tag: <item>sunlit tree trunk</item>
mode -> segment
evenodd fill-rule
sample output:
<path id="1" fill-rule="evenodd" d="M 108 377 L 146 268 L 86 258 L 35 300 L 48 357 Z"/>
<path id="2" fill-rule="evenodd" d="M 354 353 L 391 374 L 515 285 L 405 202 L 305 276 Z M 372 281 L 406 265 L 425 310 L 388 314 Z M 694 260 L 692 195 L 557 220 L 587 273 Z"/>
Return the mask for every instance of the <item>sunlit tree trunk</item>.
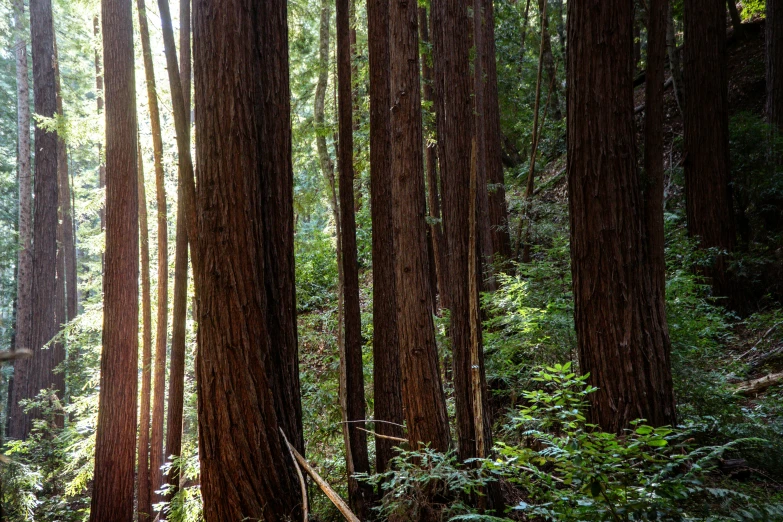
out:
<path id="1" fill-rule="evenodd" d="M 408 432 L 407 437 L 413 447 L 428 443 L 434 450 L 445 451 L 449 446 L 450 438 L 444 397 L 439 369 L 428 283 L 428 262 L 426 246 L 425 199 L 423 176 L 423 154 L 417 13 L 417 4 L 413 2 L 389 2 L 389 58 L 390 66 L 392 206 L 393 210 L 396 289 L 402 394 Z"/>
<path id="2" fill-rule="evenodd" d="M 132 12 L 130 0 L 102 0 L 102 8 L 106 111 L 106 164 L 108 175 L 106 190 L 106 242 L 104 290 L 103 350 L 101 355 L 99 409 L 95 450 L 95 469 L 90 516 L 92 522 L 116 521 L 129 522 L 134 519 L 134 473 L 136 456 L 138 339 L 139 325 L 138 317 L 139 235 L 138 209 L 137 130 Z"/>
<path id="3" fill-rule="evenodd" d="M 376 437 L 376 472 L 382 472 L 388 469 L 389 462 L 395 455 L 395 442 L 382 436 L 402 437 L 403 412 L 400 377 L 400 348 L 399 344 L 395 271 L 395 256 L 392 205 L 392 187 L 390 91 L 389 2 L 385 0 L 369 0 L 367 5 L 370 89 L 370 179 L 372 234 L 373 302 L 373 353 L 374 417 L 378 422 L 374 425 L 375 432 L 382 437 Z"/>
<path id="4" fill-rule="evenodd" d="M 568 4 L 568 169 L 571 252 L 576 325 L 580 369 L 599 390 L 589 396 L 591 420 L 608 432 L 622 432 L 632 420 L 642 418 L 652 425 L 674 424 L 675 415 L 666 320 L 654 298 L 653 282 L 647 268 L 639 185 L 636 167 L 632 64 L 632 5 L 624 0 L 585 0 Z"/>

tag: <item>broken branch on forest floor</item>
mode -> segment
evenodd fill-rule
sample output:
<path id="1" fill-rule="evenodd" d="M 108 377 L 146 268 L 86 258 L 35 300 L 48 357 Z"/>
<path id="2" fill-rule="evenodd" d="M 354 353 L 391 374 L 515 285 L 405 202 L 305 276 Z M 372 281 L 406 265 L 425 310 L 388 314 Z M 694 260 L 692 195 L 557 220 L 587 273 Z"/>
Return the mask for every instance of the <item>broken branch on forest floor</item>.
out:
<path id="1" fill-rule="evenodd" d="M 773 373 L 760 378 L 745 382 L 739 385 L 736 389 L 737 393 L 747 396 L 751 396 L 763 392 L 768 388 L 779 384 L 783 384 L 783 372 Z"/>

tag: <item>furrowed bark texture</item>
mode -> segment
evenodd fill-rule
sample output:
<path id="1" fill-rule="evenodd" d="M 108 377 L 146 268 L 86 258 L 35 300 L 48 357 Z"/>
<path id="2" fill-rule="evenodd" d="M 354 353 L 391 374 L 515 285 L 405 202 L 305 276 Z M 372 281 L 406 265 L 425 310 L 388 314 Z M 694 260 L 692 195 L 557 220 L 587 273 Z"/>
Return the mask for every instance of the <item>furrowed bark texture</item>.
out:
<path id="1" fill-rule="evenodd" d="M 768 122 L 776 128 L 778 132 L 783 132 L 783 0 L 767 0 L 766 7 L 766 52 L 767 66 L 766 70 L 767 88 L 767 103 L 766 107 Z"/>
<path id="2" fill-rule="evenodd" d="M 372 239 L 373 299 L 373 352 L 374 418 L 382 422 L 374 424 L 375 433 L 383 436 L 402 437 L 403 410 L 400 377 L 400 351 L 397 318 L 397 304 L 395 274 L 395 258 L 392 198 L 390 93 L 389 2 L 385 0 L 367 0 L 370 100 L 370 176 Z M 390 460 L 395 456 L 395 441 L 376 436 L 376 472 L 386 471 Z"/>
<path id="3" fill-rule="evenodd" d="M 728 129 L 728 76 L 726 58 L 726 38 L 725 9 L 723 3 L 710 0 L 686 0 L 685 5 L 685 40 L 686 102 L 684 115 L 685 149 L 686 210 L 689 234 L 700 238 L 701 247 L 714 247 L 731 252 L 736 242 L 730 181 Z M 708 273 L 712 278 L 714 291 L 720 296 L 728 296 L 731 292 L 725 257 L 720 255 Z"/>
<path id="4" fill-rule="evenodd" d="M 664 221 L 663 208 L 664 184 L 664 138 L 663 134 L 664 112 L 664 72 L 666 56 L 666 36 L 668 17 L 668 0 L 650 0 L 648 10 L 648 29 L 644 137 L 644 175 L 643 182 L 644 228 L 647 244 L 649 266 L 657 301 L 661 309 L 660 313 L 664 315 L 665 293 Z"/>
<path id="5" fill-rule="evenodd" d="M 339 186 L 344 298 L 344 360 L 347 430 L 350 448 L 348 463 L 349 476 L 348 481 L 351 506 L 358 517 L 363 518 L 372 492 L 366 485 L 361 486 L 352 475 L 356 473 L 369 473 L 367 438 L 363 422 L 354 422 L 365 418 L 364 387 L 362 360 L 361 315 L 359 296 L 358 260 L 356 240 L 356 226 L 354 200 L 353 143 L 353 101 L 351 81 L 351 57 L 352 53 L 351 32 L 351 0 L 336 0 L 337 57 L 338 77 Z"/>
<path id="6" fill-rule="evenodd" d="M 58 331 L 56 312 L 57 278 L 56 261 L 58 216 L 57 133 L 48 131 L 36 124 L 35 128 L 34 183 L 33 260 L 31 335 L 31 347 L 33 351 L 32 370 L 27 383 L 26 398 L 34 398 L 41 389 L 59 385 L 53 372 L 61 353 L 61 349 L 42 349 Z M 56 94 L 52 8 L 51 0 L 32 0 L 30 7 L 34 102 L 35 113 L 50 118 L 56 115 Z M 23 439 L 27 436 L 32 426 L 32 419 L 41 414 L 36 410 L 25 416 Z"/>
<path id="7" fill-rule="evenodd" d="M 32 179 L 30 159 L 31 152 L 30 135 L 30 108 L 27 51 L 27 42 L 25 38 L 24 0 L 14 0 L 14 25 L 16 33 L 15 49 L 17 92 L 17 130 L 18 134 L 17 173 L 19 185 L 19 215 L 18 219 L 19 247 L 17 262 L 17 288 L 16 303 L 15 348 L 31 349 L 32 263 L 33 255 L 32 248 L 33 218 L 32 199 Z M 14 363 L 13 387 L 9 384 L 10 401 L 9 406 L 8 436 L 17 439 L 25 437 L 25 415 L 18 401 L 25 398 L 31 363 L 31 359 L 17 359 Z"/>
<path id="8" fill-rule="evenodd" d="M 151 127 L 156 186 L 158 248 L 157 255 L 158 266 L 156 331 L 153 398 L 152 399 L 152 417 L 150 447 L 150 498 L 153 505 L 163 499 L 155 491 L 159 490 L 164 482 L 161 469 L 165 459 L 163 452 L 163 431 L 164 419 L 166 355 L 168 328 L 168 239 L 166 199 L 160 119 L 145 3 L 144 0 L 137 0 L 140 32 Z M 149 511 L 153 518 L 156 513 Z"/>
<path id="9" fill-rule="evenodd" d="M 674 405 L 665 318 L 653 299 L 653 284 L 646 267 L 639 185 L 635 159 L 632 69 L 632 5 L 624 0 L 586 0 L 568 4 L 568 167 L 572 270 L 575 301 L 575 318 L 581 371 L 590 374 L 590 383 L 599 389 L 590 396 L 590 419 L 606 431 L 620 432 L 634 419 L 643 418 L 653 425 L 673 424 Z"/>
<path id="10" fill-rule="evenodd" d="M 434 450 L 445 451 L 449 446 L 449 434 L 445 403 L 438 364 L 430 297 L 426 243 L 425 198 L 424 193 L 420 79 L 418 53 L 417 4 L 403 0 L 389 3 L 389 17 L 390 105 L 392 196 L 395 260 L 395 270 L 402 393 L 404 410 L 407 423 L 408 437 L 414 448 L 428 442 Z"/>
<path id="11" fill-rule="evenodd" d="M 171 353 L 170 358 L 168 408 L 166 435 L 166 456 L 181 456 L 181 450 L 183 427 L 184 389 L 185 365 L 188 262 L 188 242 L 186 226 L 185 199 L 180 182 L 178 182 L 177 214 L 175 248 L 174 294 L 173 299 Z M 191 116 L 190 111 L 191 104 L 190 89 L 191 79 L 190 18 L 190 0 L 180 0 L 180 78 L 184 104 L 186 111 L 186 141 L 190 143 Z M 179 487 L 180 473 L 172 469 L 168 478 L 172 496 Z"/>
<path id="12" fill-rule="evenodd" d="M 446 238 L 449 276 L 448 303 L 451 314 L 450 332 L 452 343 L 454 384 L 457 415 L 458 455 L 463 460 L 477 455 L 471 379 L 470 348 L 471 331 L 469 258 L 478 254 L 469 249 L 470 186 L 472 135 L 474 124 L 469 56 L 471 43 L 465 36 L 471 30 L 467 0 L 434 0 L 432 6 L 433 53 L 436 84 L 439 158 L 441 170 L 444 230 Z"/>
<path id="13" fill-rule="evenodd" d="M 205 520 L 240 520 L 247 518 L 275 521 L 300 518 L 302 507 L 298 480 L 279 428 L 298 449 L 303 445 L 299 397 L 294 300 L 292 182 L 286 2 L 277 0 L 260 3 L 247 0 L 195 0 L 193 22 L 194 64 L 200 232 L 198 239 L 203 258 L 197 265 L 199 333 L 198 381 L 199 440 Z"/>
<path id="14" fill-rule="evenodd" d="M 485 105 L 484 114 L 485 122 L 486 146 L 485 150 L 486 180 L 489 184 L 488 192 L 489 220 L 493 255 L 499 255 L 503 259 L 509 259 L 511 255 L 511 246 L 508 223 L 508 212 L 506 202 L 502 156 L 501 134 L 496 55 L 493 0 L 482 0 L 483 8 L 485 35 L 484 40 L 485 50 L 483 54 L 484 60 L 484 71 Z"/>
<path id="15" fill-rule="evenodd" d="M 137 130 L 132 12 L 130 0 L 102 0 L 102 8 L 106 111 L 106 240 L 104 289 L 103 349 L 101 359 L 99 409 L 95 451 L 95 470 L 90 518 L 94 522 L 110 520 L 120 522 L 133 520 L 134 506 L 134 479 L 136 444 L 138 341 L 139 324 L 138 313 L 139 240 L 137 166 Z"/>
<path id="16" fill-rule="evenodd" d="M 144 185 L 143 159 L 140 145 L 137 149 L 138 161 L 138 200 L 142 295 L 142 354 L 141 358 L 142 370 L 140 416 L 139 425 L 137 489 L 138 500 L 137 513 L 139 522 L 152 520 L 154 516 L 152 509 L 152 498 L 154 487 L 151 482 L 150 455 L 150 419 L 152 360 L 152 326 L 149 239 L 146 193 Z"/>

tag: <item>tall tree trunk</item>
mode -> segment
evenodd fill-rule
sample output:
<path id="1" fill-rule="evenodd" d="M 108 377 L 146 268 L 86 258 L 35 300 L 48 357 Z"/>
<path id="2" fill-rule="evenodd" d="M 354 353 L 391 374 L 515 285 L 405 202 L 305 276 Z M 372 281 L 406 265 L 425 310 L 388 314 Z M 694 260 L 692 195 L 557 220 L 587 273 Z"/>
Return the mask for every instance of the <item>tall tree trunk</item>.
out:
<path id="1" fill-rule="evenodd" d="M 439 369 L 428 283 L 428 263 L 426 245 L 425 198 L 424 193 L 420 78 L 418 52 L 417 4 L 413 2 L 389 2 L 389 74 L 391 149 L 392 202 L 395 260 L 395 275 L 402 395 L 409 440 L 415 449 L 428 442 L 433 449 L 444 451 L 448 449 L 450 441 L 445 402 Z"/>
<path id="2" fill-rule="evenodd" d="M 95 451 L 95 469 L 90 517 L 91 522 L 107 521 L 128 522 L 133 521 L 134 501 L 134 475 L 136 448 L 138 370 L 138 307 L 139 245 L 137 147 L 137 130 L 132 12 L 130 0 L 102 0 L 103 44 L 105 71 L 106 124 L 106 166 L 111 175 L 106 180 L 106 240 L 104 292 L 103 349 L 101 359 L 99 409 Z"/>
<path id="3" fill-rule="evenodd" d="M 194 56 L 197 152 L 199 187 L 210 187 L 199 194 L 202 263 L 197 263 L 199 332 L 198 382 L 199 392 L 199 440 L 205 520 L 241 520 L 247 517 L 269 521 L 300 518 L 302 507 L 298 481 L 281 430 L 301 450 L 302 440 L 298 377 L 293 270 L 293 245 L 292 176 L 286 2 L 279 0 L 265 2 L 200 0 L 194 4 Z M 232 119 L 224 118 L 228 110 L 235 114 Z"/>
<path id="4" fill-rule="evenodd" d="M 481 262 L 477 265 L 480 282 L 484 282 L 481 272 L 483 267 L 487 274 L 486 282 L 488 289 L 495 290 L 497 286 L 492 269 L 492 263 L 494 256 L 489 215 L 489 200 L 487 184 L 488 179 L 487 134 L 486 67 L 487 63 L 486 25 L 484 12 L 486 0 L 473 0 L 473 26 L 474 54 L 473 65 L 474 141 L 476 148 L 472 166 L 476 168 L 476 209 L 477 213 L 476 222 L 476 244 Z"/>
<path id="5" fill-rule="evenodd" d="M 425 165 L 426 173 L 428 214 L 431 222 L 429 236 L 432 247 L 437 287 L 433 289 L 433 294 L 438 294 L 440 301 L 440 306 L 446 307 L 446 297 L 444 291 L 447 286 L 446 282 L 447 274 L 445 264 L 445 239 L 442 226 L 440 192 L 439 188 L 437 151 L 436 144 L 425 144 Z M 419 27 L 420 37 L 423 44 L 421 60 L 422 58 L 423 100 L 434 107 L 434 97 L 432 68 L 423 49 L 429 45 L 430 41 L 426 7 L 419 7 Z"/>
<path id="6" fill-rule="evenodd" d="M 137 148 L 138 164 L 138 202 L 141 267 L 142 301 L 142 376 L 139 433 L 137 488 L 138 499 L 137 512 L 139 522 L 152 520 L 154 516 L 152 509 L 152 496 L 155 488 L 151 481 L 150 456 L 150 416 L 152 361 L 152 327 L 149 235 L 146 193 L 144 183 L 143 157 L 140 144 Z"/>
<path id="7" fill-rule="evenodd" d="M 559 89 L 556 78 L 557 74 L 557 69 L 551 47 L 551 36 L 549 30 L 549 16 L 545 5 L 548 0 L 539 0 L 539 7 L 541 15 L 541 31 L 544 67 L 550 84 L 552 85 L 550 99 L 549 103 L 552 111 L 552 117 L 554 121 L 560 121 L 562 118 L 562 113 L 560 109 L 559 94 Z"/>
<path id="8" fill-rule="evenodd" d="M 666 35 L 667 55 L 669 60 L 670 70 L 673 83 L 673 91 L 678 108 L 681 114 L 684 114 L 683 78 L 679 51 L 677 45 L 675 30 L 675 24 L 673 14 L 673 7 L 670 2 L 668 9 Z"/>
<path id="9" fill-rule="evenodd" d="M 157 256 L 158 262 L 156 340 L 150 448 L 150 498 L 155 505 L 162 499 L 154 492 L 161 489 L 163 481 L 161 467 L 164 463 L 163 442 L 165 373 L 166 369 L 166 355 L 168 328 L 168 243 L 167 214 L 161 130 L 158 104 L 145 4 L 144 0 L 137 0 L 140 34 L 144 64 L 152 137 L 156 187 L 158 251 Z M 156 516 L 153 511 L 149 511 L 152 517 Z"/>
<path id="10" fill-rule="evenodd" d="M 484 71 L 485 77 L 485 100 L 486 166 L 486 178 L 490 186 L 488 190 L 489 218 L 493 254 L 498 255 L 503 259 L 509 259 L 511 255 L 511 246 L 508 223 L 508 212 L 506 202 L 505 185 L 502 155 L 500 116 L 498 88 L 493 2 L 488 0 L 482 0 L 484 6 L 485 44 L 486 48 L 484 53 L 485 63 Z"/>
<path id="11" fill-rule="evenodd" d="M 34 187 L 32 312 L 32 335 L 31 346 L 33 350 L 32 371 L 29 379 L 26 398 L 34 398 L 41 389 L 57 385 L 53 371 L 61 350 L 42 349 L 58 331 L 55 302 L 57 282 L 56 271 L 58 204 L 57 150 L 58 137 L 56 132 L 46 130 L 36 123 L 35 132 Z M 51 0 L 33 0 L 30 6 L 34 99 L 35 113 L 52 119 L 56 113 L 56 86 L 55 81 L 53 25 Z M 32 419 L 40 414 L 35 411 L 26 417 L 24 436 L 30 433 Z"/>
<path id="12" fill-rule="evenodd" d="M 471 139 L 474 122 L 469 57 L 470 43 L 465 36 L 469 32 L 468 2 L 464 0 L 436 0 L 432 5 L 434 65 L 437 89 L 438 144 L 443 192 L 443 209 L 444 229 L 447 240 L 447 252 L 449 276 L 448 301 L 451 316 L 450 332 L 452 347 L 459 456 L 461 460 L 477 456 L 475 419 L 473 413 L 470 354 L 471 323 L 470 316 L 470 280 L 469 269 L 470 257 L 478 253 L 469 249 L 469 217 L 470 207 Z"/>
<path id="13" fill-rule="evenodd" d="M 575 318 L 581 371 L 590 374 L 589 382 L 599 390 L 590 396 L 590 419 L 606 431 L 621 432 L 634 419 L 643 418 L 655 426 L 673 424 L 675 419 L 666 320 L 653 298 L 653 284 L 646 267 L 639 185 L 635 159 L 635 138 L 632 69 L 632 4 L 623 0 L 586 0 L 568 3 L 568 168 L 572 271 L 575 302 Z"/>
<path id="14" fill-rule="evenodd" d="M 523 66 L 525 59 L 527 34 L 529 25 L 529 11 L 531 0 L 526 0 L 525 8 L 522 23 L 520 42 L 520 52 L 519 67 L 520 77 L 523 73 Z"/>
<path id="15" fill-rule="evenodd" d="M 728 78 L 726 55 L 725 9 L 721 3 L 708 0 L 685 0 L 685 68 L 687 72 L 685 117 L 684 121 L 686 157 L 684 162 L 686 185 L 686 210 L 689 235 L 700 237 L 700 245 L 705 248 L 716 247 L 729 253 L 734 249 L 735 231 L 730 182 L 728 128 Z M 731 292 L 725 256 L 719 254 L 714 265 L 707 273 L 713 277 L 713 288 L 716 294 L 728 297 Z"/>
<path id="16" fill-rule="evenodd" d="M 391 459 L 395 454 L 395 442 L 384 437 L 403 437 L 403 407 L 401 386 L 400 353 L 398 329 L 392 196 L 392 171 L 390 72 L 389 2 L 385 0 L 368 0 L 367 7 L 368 30 L 370 115 L 370 179 L 372 235 L 373 304 L 373 350 L 374 418 L 379 422 L 375 424 L 376 472 L 380 473 L 387 470 Z"/>
<path id="17" fill-rule="evenodd" d="M 97 112 L 99 115 L 103 112 L 104 104 L 103 92 L 104 90 L 104 85 L 103 73 L 101 67 L 101 58 L 98 45 L 96 45 L 95 56 L 96 100 Z M 105 188 L 106 176 L 106 169 L 102 151 L 105 134 L 98 145 L 99 177 L 99 189 L 103 190 Z M 93 31 L 96 42 L 101 38 L 99 18 L 96 14 L 93 19 Z M 101 231 L 105 230 L 105 201 L 99 211 Z M 103 269 L 104 258 L 102 253 L 102 267 Z"/>
<path id="18" fill-rule="evenodd" d="M 184 384 L 185 368 L 188 265 L 188 242 L 186 224 L 185 200 L 181 183 L 178 183 L 177 214 L 175 248 L 175 261 L 171 351 L 170 359 L 168 412 L 166 434 L 166 455 L 180 456 L 183 430 Z M 186 110 L 186 141 L 190 142 L 191 119 L 190 110 L 191 105 L 190 88 L 191 81 L 190 14 L 190 0 L 180 0 L 180 75 L 184 106 Z M 171 496 L 179 489 L 180 473 L 176 470 L 172 470 L 168 476 Z"/>
<path id="19" fill-rule="evenodd" d="M 344 298 L 344 325 L 343 362 L 345 390 L 348 443 L 346 447 L 349 493 L 352 509 L 361 518 L 365 518 L 372 491 L 365 486 L 360 486 L 353 473 L 369 473 L 369 465 L 366 434 L 363 422 L 356 422 L 365 419 L 364 386 L 362 359 L 361 315 L 359 295 L 358 260 L 356 240 L 356 226 L 354 200 L 353 143 L 353 101 L 351 79 L 351 59 L 353 47 L 351 40 L 351 0 L 337 0 L 336 6 L 338 83 L 339 147 L 338 165 L 339 169 L 339 186 Z"/>
<path id="20" fill-rule="evenodd" d="M 662 316 L 665 312 L 665 272 L 663 199 L 664 193 L 664 138 L 663 134 L 664 114 L 664 74 L 666 55 L 666 32 L 669 4 L 668 0 L 650 0 L 648 6 L 649 21 L 648 26 L 647 58 L 644 133 L 644 174 L 642 187 L 644 208 L 644 229 L 647 242 L 650 271 L 656 298 Z"/>
<path id="21" fill-rule="evenodd" d="M 16 33 L 16 43 L 17 119 L 18 146 L 17 157 L 17 173 L 19 185 L 19 248 L 17 260 L 17 283 L 15 337 L 15 348 L 31 348 L 32 262 L 33 257 L 32 246 L 32 179 L 30 159 L 31 150 L 30 139 L 30 114 L 26 30 L 23 0 L 14 0 L 14 25 Z M 18 401 L 27 397 L 26 389 L 30 373 L 31 359 L 16 359 L 14 363 L 13 387 L 9 382 L 10 405 L 9 410 L 8 437 L 19 439 L 26 437 L 25 415 Z"/>
<path id="22" fill-rule="evenodd" d="M 735 37 L 740 38 L 744 38 L 744 29 L 742 25 L 742 20 L 736 4 L 734 0 L 727 0 L 727 5 L 730 16 L 731 19 Z"/>
<path id="23" fill-rule="evenodd" d="M 766 9 L 766 69 L 767 101 L 766 106 L 768 124 L 775 126 L 776 132 L 783 132 L 783 2 L 779 0 L 767 0 Z"/>

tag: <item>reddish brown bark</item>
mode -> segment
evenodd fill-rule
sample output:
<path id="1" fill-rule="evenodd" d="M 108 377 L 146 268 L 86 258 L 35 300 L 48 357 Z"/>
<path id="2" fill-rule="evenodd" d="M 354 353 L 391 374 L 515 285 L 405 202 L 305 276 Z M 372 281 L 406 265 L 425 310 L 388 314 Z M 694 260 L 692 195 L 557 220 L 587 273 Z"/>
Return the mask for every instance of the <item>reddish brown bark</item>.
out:
<path id="1" fill-rule="evenodd" d="M 300 449 L 302 445 L 298 382 L 291 376 L 298 375 L 294 303 L 292 177 L 286 5 L 282 0 L 262 2 L 202 0 L 194 4 L 193 25 L 197 153 L 199 190 L 200 250 L 204 255 L 195 270 L 198 290 L 199 341 L 198 374 L 199 448 L 205 520 L 239 520 L 250 518 L 271 521 L 301 518 L 301 497 L 295 471 L 280 430 Z"/>
<path id="2" fill-rule="evenodd" d="M 435 343 L 428 276 L 423 168 L 420 80 L 418 53 L 417 4 L 413 2 L 389 2 L 389 17 L 390 107 L 392 196 L 395 260 L 395 271 L 402 394 L 409 439 L 414 447 L 427 442 L 436 450 L 445 451 L 449 445 L 448 424 Z"/>
<path id="3" fill-rule="evenodd" d="M 166 434 L 166 456 L 180 456 L 182 448 L 185 364 L 186 346 L 187 283 L 188 275 L 188 243 L 184 205 L 185 201 L 181 183 L 178 183 L 177 214 L 175 248 L 175 261 L 171 351 L 169 375 L 168 410 Z M 186 116 L 187 141 L 190 142 L 190 132 L 191 122 L 190 113 L 191 101 L 190 97 L 191 77 L 190 22 L 190 0 L 180 0 L 180 77 Z M 179 487 L 180 475 L 177 470 L 171 470 L 169 476 L 170 494 L 173 495 Z"/>
<path id="4" fill-rule="evenodd" d="M 632 5 L 624 0 L 586 0 L 568 3 L 568 168 L 572 271 L 575 302 L 575 322 L 581 372 L 590 374 L 589 382 L 599 390 L 590 396 L 590 419 L 606 431 L 621 432 L 634 419 L 643 418 L 653 425 L 673 424 L 675 417 L 665 317 L 653 299 L 653 284 L 646 267 L 639 184 L 636 170 L 632 64 Z"/>
<path id="5" fill-rule="evenodd" d="M 385 436 L 402 437 L 403 411 L 400 378 L 400 351 L 397 327 L 397 307 L 394 256 L 395 256 L 392 205 L 390 90 L 389 19 L 389 2 L 384 0 L 369 0 L 367 5 L 370 89 L 370 178 L 372 233 L 373 304 L 373 348 L 374 418 L 379 421 L 374 427 L 376 433 Z M 376 436 L 376 472 L 387 471 L 390 459 L 395 456 L 393 441 Z"/>
<path id="6" fill-rule="evenodd" d="M 130 0 L 103 0 L 102 8 L 106 111 L 106 165 L 108 173 L 106 191 L 106 240 L 104 293 L 103 349 L 101 359 L 99 408 L 95 452 L 95 468 L 90 517 L 91 521 L 132 521 L 134 509 L 134 476 L 136 449 L 137 408 L 139 243 L 137 161 L 137 120 L 136 116 L 132 10 Z"/>
<path id="7" fill-rule="evenodd" d="M 16 32 L 15 55 L 16 59 L 18 147 L 17 152 L 17 173 L 19 185 L 19 219 L 18 223 L 19 247 L 17 262 L 17 290 L 15 315 L 14 348 L 30 348 L 31 342 L 32 270 L 32 238 L 33 230 L 32 179 L 30 159 L 31 150 L 30 139 L 30 108 L 27 51 L 27 43 L 25 37 L 24 0 L 14 0 L 14 27 Z M 30 372 L 31 359 L 16 359 L 14 363 L 14 373 L 13 380 L 9 382 L 9 407 L 8 436 L 17 439 L 25 437 L 25 415 L 18 401 L 27 397 L 26 390 Z"/>
<path id="8" fill-rule="evenodd" d="M 142 354 L 141 358 L 142 370 L 138 452 L 137 492 L 138 497 L 137 512 L 139 522 L 152 520 L 154 516 L 152 508 L 152 492 L 154 488 L 151 483 L 150 456 L 150 417 L 152 361 L 152 323 L 150 269 L 149 237 L 146 193 L 144 185 L 144 174 L 142 153 L 140 143 L 137 149 L 138 163 L 138 202 L 142 295 Z"/>
<path id="9" fill-rule="evenodd" d="M 701 247 L 714 247 L 729 252 L 733 250 L 735 242 L 735 232 L 730 182 L 728 130 L 728 77 L 726 57 L 726 40 L 725 9 L 723 3 L 707 0 L 686 0 L 685 5 L 685 68 L 687 72 L 685 86 L 686 101 L 684 114 L 685 146 L 686 154 L 684 162 L 686 186 L 686 210 L 689 234 L 700 238 Z M 732 293 L 728 277 L 725 256 L 719 255 L 708 273 L 712 277 L 714 290 L 718 295 L 727 296 Z"/>

